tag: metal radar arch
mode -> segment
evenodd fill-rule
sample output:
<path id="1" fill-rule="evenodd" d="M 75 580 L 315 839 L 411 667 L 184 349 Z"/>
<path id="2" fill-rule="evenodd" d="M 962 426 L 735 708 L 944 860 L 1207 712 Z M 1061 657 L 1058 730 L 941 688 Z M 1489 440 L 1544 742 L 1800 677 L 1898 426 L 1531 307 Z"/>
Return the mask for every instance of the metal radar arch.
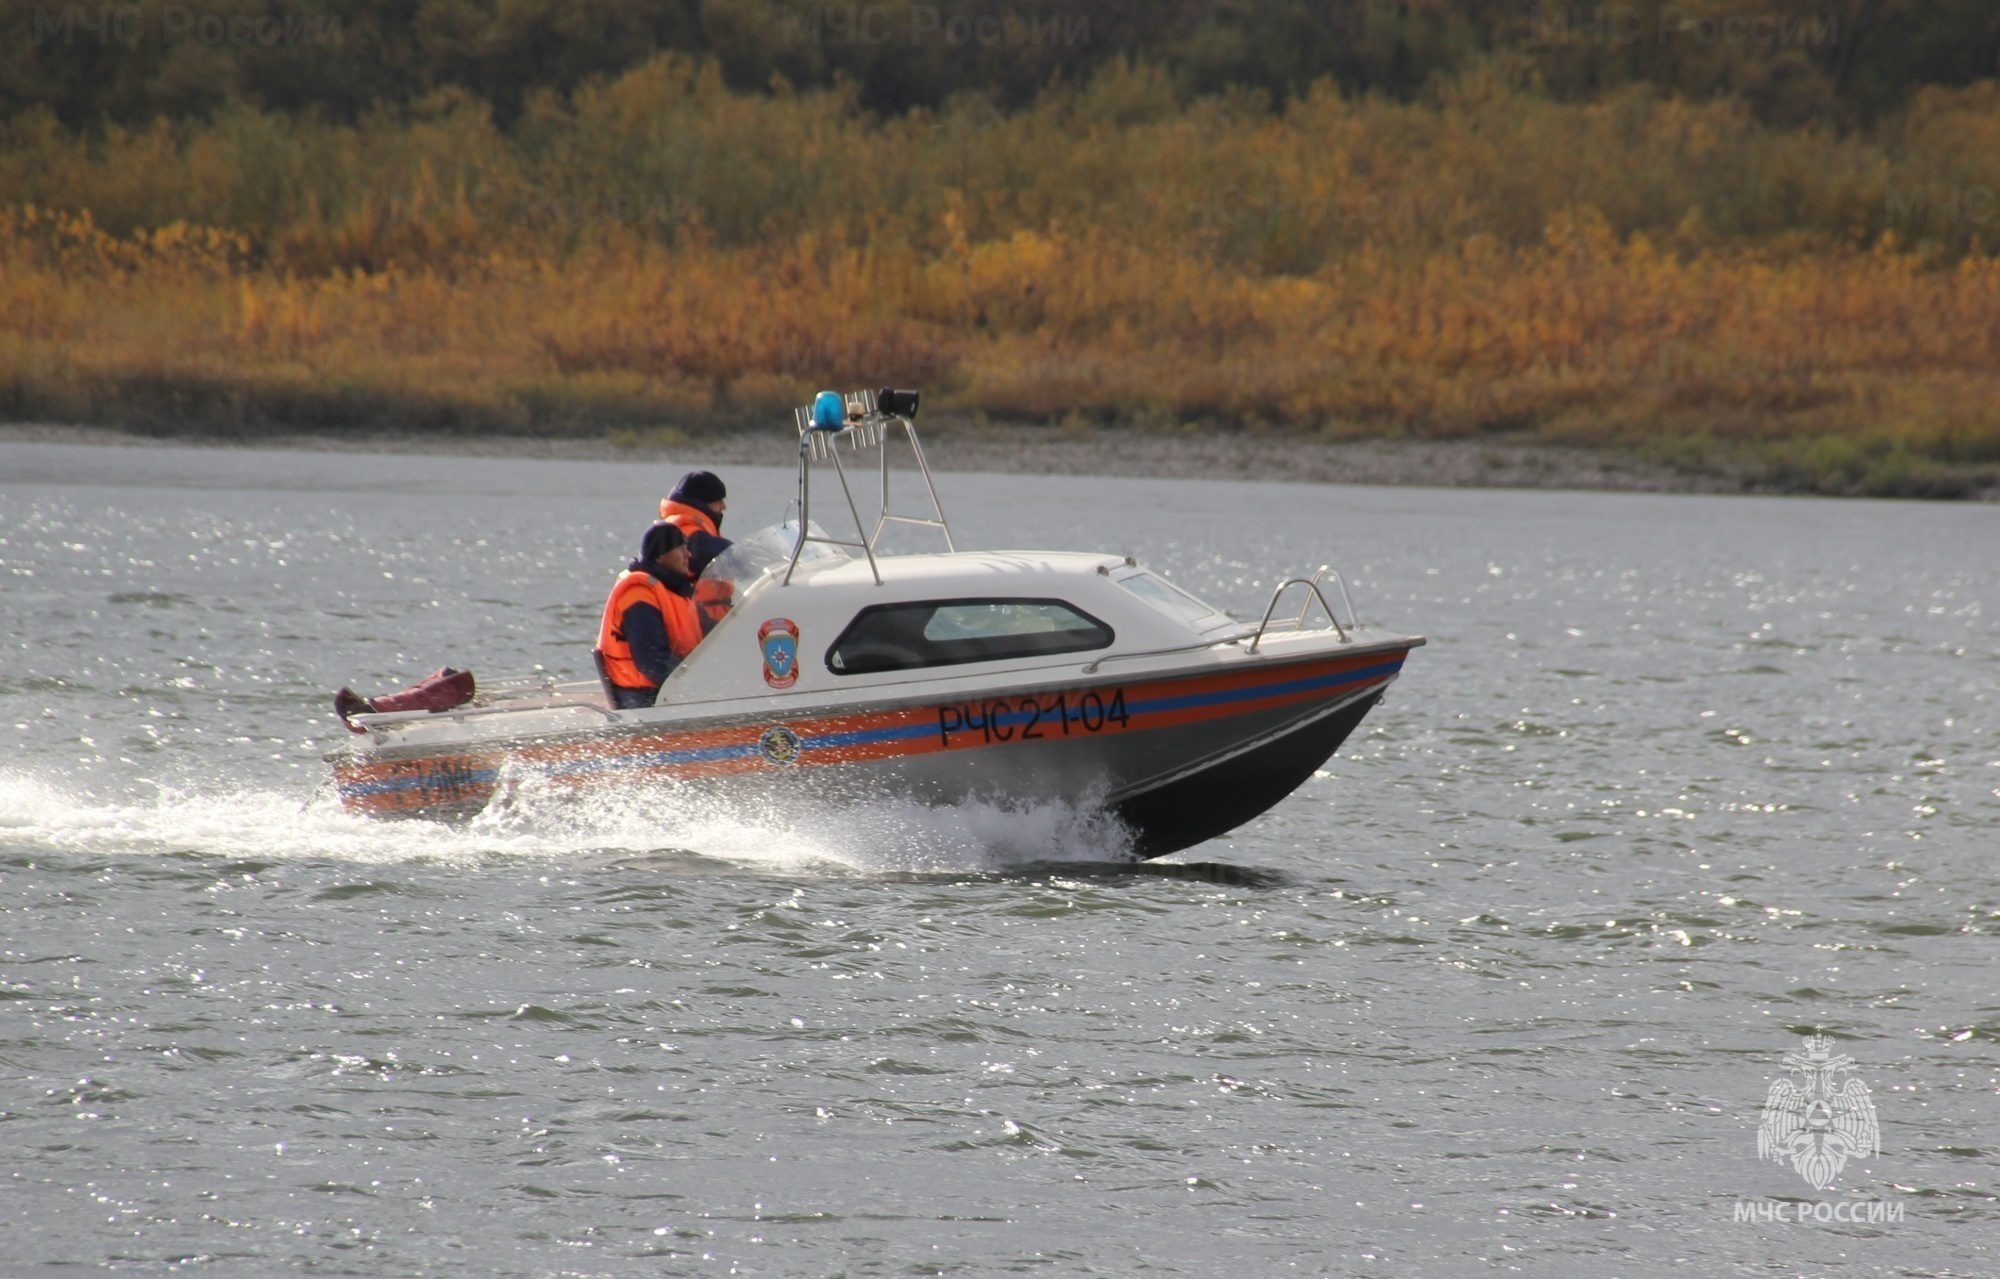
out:
<path id="1" fill-rule="evenodd" d="M 878 391 L 820 392 L 812 404 L 794 410 L 799 435 L 798 470 L 799 530 L 782 583 L 788 585 L 806 543 L 815 542 L 857 549 L 865 553 L 876 585 L 883 584 L 876 556 L 876 545 L 890 523 L 935 528 L 943 533 L 948 551 L 957 551 L 913 422 L 920 393 L 885 388 Z M 854 538 L 839 538 L 812 531 L 811 481 L 814 468 L 832 465 L 853 524 Z M 890 444 L 898 435 L 906 442 L 929 499 L 931 516 L 903 514 L 891 510 L 890 481 Z M 842 456 L 843 452 L 861 457 L 872 450 L 879 464 L 879 507 L 872 529 L 865 521 L 857 503 Z"/>

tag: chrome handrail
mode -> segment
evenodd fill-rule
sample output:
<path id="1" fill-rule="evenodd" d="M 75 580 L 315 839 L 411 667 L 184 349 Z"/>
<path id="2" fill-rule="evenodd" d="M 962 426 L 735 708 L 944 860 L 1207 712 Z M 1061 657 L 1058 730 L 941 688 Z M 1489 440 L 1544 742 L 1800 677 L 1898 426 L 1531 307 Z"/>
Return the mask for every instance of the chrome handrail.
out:
<path id="1" fill-rule="evenodd" d="M 1267 629 L 1285 590 L 1296 585 L 1306 586 L 1308 593 L 1290 629 L 1294 632 L 1303 631 L 1312 602 L 1317 599 L 1341 643 L 1350 642 L 1349 627 L 1359 627 L 1344 578 L 1329 565 L 1321 565 L 1310 578 L 1293 578 L 1280 583 L 1275 589 L 1262 621 L 1255 630 L 1245 629 L 1223 637 L 1170 647 L 1104 655 L 1081 667 L 1083 674 L 1093 674 L 1104 662 L 1196 651 L 1250 639 L 1246 652 L 1255 653 Z M 1348 625 L 1343 626 L 1320 589 L 1321 580 L 1328 577 L 1338 586 L 1349 617 Z"/>
<path id="2" fill-rule="evenodd" d="M 1314 573 L 1312 580 L 1316 585 L 1322 577 L 1330 574 L 1333 581 L 1338 587 L 1348 616 L 1348 626 L 1359 628 L 1360 624 L 1352 603 L 1347 584 L 1343 576 L 1329 565 L 1321 565 Z M 1297 628 L 1302 629 L 1310 600 L 1302 603 Z"/>
<path id="3" fill-rule="evenodd" d="M 1312 599 L 1317 599 L 1341 642 L 1348 642 L 1347 631 L 1334 614 L 1319 587 L 1317 575 L 1311 578 L 1291 578 L 1279 584 L 1276 588 L 1262 620 L 1247 650 L 1254 654 L 1268 627 L 1280 600 L 1287 589 L 1296 585 L 1304 585 L 1311 594 L 1302 606 L 1298 620 L 1292 630 L 1304 630 L 1303 623 Z"/>
<path id="4" fill-rule="evenodd" d="M 1174 654 L 1211 648 L 1230 643 L 1238 643 L 1253 633 L 1245 629 L 1234 634 L 1184 645 L 1155 649 L 1106 654 L 1086 663 L 1081 669 L 1083 674 L 1093 674 L 1104 662 Z"/>

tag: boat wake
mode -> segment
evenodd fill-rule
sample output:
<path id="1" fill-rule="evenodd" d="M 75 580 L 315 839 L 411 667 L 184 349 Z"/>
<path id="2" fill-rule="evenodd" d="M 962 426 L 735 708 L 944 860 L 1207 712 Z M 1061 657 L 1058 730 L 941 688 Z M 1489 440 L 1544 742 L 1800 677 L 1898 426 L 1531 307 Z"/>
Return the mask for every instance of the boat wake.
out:
<path id="1" fill-rule="evenodd" d="M 328 790 L 309 797 L 282 790 L 158 785 L 152 798 L 107 797 L 17 771 L 0 771 L 0 851 L 13 854 L 60 853 L 90 856 L 193 856 L 262 861 L 337 860 L 368 864 L 417 863 L 482 866 L 526 860 L 558 865 L 617 864 L 687 870 L 738 867 L 766 873 L 884 875 L 1005 871 L 1038 861 L 1114 865 L 1131 861 L 1131 833 L 1102 809 L 1053 803 L 1026 806 L 967 800 L 941 808 L 899 799 L 851 799 L 795 794 L 757 802 L 721 800 L 693 785 L 641 786 L 582 803 L 573 793 L 511 787 L 469 824 L 374 819 L 347 813 Z"/>
<path id="2" fill-rule="evenodd" d="M 569 849 L 585 847 L 625 859 L 649 853 L 672 852 L 780 872 L 939 873 L 1002 871 L 1021 864 L 1054 860 L 1122 865 L 1132 860 L 1132 832 L 1100 806 L 1049 802 L 1027 804 L 970 798 L 942 806 L 879 796 L 856 797 L 808 787 L 757 797 L 717 792 L 699 783 L 661 780 L 612 792 L 592 792 L 589 799 L 531 780 L 508 787 L 467 827 L 467 837 L 550 839 Z"/>

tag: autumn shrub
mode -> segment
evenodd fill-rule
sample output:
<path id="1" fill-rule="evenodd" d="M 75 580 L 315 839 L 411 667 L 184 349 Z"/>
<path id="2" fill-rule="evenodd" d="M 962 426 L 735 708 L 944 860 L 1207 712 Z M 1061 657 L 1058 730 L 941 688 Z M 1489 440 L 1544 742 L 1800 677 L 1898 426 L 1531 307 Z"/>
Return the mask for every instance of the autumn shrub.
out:
<path id="1" fill-rule="evenodd" d="M 2000 464 L 2000 265 L 1989 242 L 2000 217 L 2000 91 L 1928 90 L 1870 134 L 1771 126 L 1728 98 L 1693 102 L 1634 86 L 1579 105 L 1542 98 L 1488 68 L 1440 84 L 1420 102 L 1350 97 L 1323 85 L 1280 106 L 1238 90 L 1183 103 L 1164 71 L 1125 63 L 1008 113 L 971 98 L 885 120 L 864 112 L 852 88 L 733 92 L 713 64 L 666 56 L 567 96 L 533 95 L 507 128 L 462 90 L 344 124 L 231 108 L 206 124 L 164 123 L 77 137 L 28 112 L 0 131 L 0 403 L 15 416 L 309 428 L 631 432 L 763 420 L 821 384 L 908 382 L 932 389 L 932 404 L 1029 419 L 1261 425 L 1341 435 L 1463 436 L 1524 431 L 1570 443 L 1640 445 L 1692 466 L 1702 451 L 1758 450 L 1816 483 L 1874 491 L 1933 484 L 1931 470 Z"/>

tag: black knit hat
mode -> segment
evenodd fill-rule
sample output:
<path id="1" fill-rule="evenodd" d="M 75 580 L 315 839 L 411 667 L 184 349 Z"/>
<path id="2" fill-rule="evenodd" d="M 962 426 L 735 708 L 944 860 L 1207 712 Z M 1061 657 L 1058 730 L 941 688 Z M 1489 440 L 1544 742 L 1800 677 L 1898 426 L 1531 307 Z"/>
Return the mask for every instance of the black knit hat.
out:
<path id="1" fill-rule="evenodd" d="M 669 495 L 669 500 L 705 507 L 726 499 L 726 488 L 722 480 L 712 472 L 698 470 L 690 472 L 681 477 Z"/>
<path id="2" fill-rule="evenodd" d="M 640 560 L 643 564 L 652 565 L 662 556 L 685 544 L 687 539 L 679 527 L 669 521 L 660 521 L 651 525 L 646 531 L 642 539 Z"/>

